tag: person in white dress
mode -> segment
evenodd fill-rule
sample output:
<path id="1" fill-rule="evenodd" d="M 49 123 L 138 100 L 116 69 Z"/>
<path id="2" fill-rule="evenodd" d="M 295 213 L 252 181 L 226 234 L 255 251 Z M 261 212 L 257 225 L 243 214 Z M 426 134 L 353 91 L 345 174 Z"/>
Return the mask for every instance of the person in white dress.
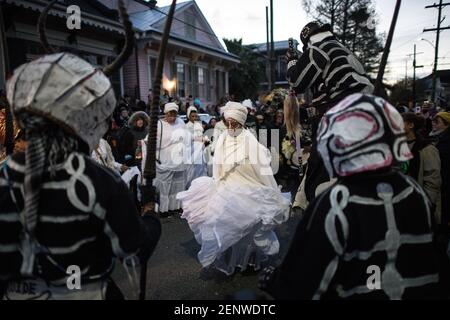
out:
<path id="1" fill-rule="evenodd" d="M 186 173 L 189 161 L 188 160 L 190 152 L 191 136 L 187 130 L 184 122 L 177 116 L 179 108 L 177 104 L 171 102 L 166 104 L 164 108 L 165 118 L 158 122 L 157 133 L 156 156 L 156 175 L 153 184 L 159 193 L 159 211 L 162 217 L 181 212 L 181 202 L 176 197 L 177 193 L 186 190 Z M 144 172 L 145 161 L 147 153 L 147 149 L 148 135 L 141 144 L 143 160 L 142 163 L 142 172 Z"/>
<path id="2" fill-rule="evenodd" d="M 237 266 L 243 272 L 250 264 L 256 271 L 261 267 L 261 263 L 279 252 L 279 242 L 273 229 L 288 219 L 290 201 L 281 192 L 275 181 L 270 164 L 271 157 L 269 152 L 244 126 L 248 110 L 239 103 L 229 102 L 226 106 L 224 113 L 228 130 L 218 138 L 215 150 L 213 169 L 213 178 L 207 177 L 201 177 L 193 181 L 189 190 L 179 193 L 177 197 L 182 203 L 183 211 L 182 218 L 186 219 L 197 241 L 202 247 L 197 257 L 204 268 L 212 267 L 228 275 L 234 273 Z"/>
<path id="3" fill-rule="evenodd" d="M 207 175 L 207 170 L 205 157 L 204 152 L 205 146 L 205 142 L 208 140 L 206 136 L 203 135 L 204 131 L 202 124 L 198 120 L 198 115 L 197 108 L 193 107 L 189 107 L 187 111 L 187 117 L 189 121 L 186 125 L 186 129 L 190 132 L 192 139 L 190 164 L 188 165 L 187 176 L 187 183 L 186 187 L 188 188 L 193 180 L 199 177 Z"/>

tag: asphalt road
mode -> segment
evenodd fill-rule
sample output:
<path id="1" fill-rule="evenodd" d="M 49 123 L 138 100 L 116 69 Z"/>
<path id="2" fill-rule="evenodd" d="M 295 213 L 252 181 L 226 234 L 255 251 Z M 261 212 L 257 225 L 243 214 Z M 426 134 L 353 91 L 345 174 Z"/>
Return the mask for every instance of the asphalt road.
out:
<path id="1" fill-rule="evenodd" d="M 195 240 L 186 220 L 176 217 L 162 219 L 162 235 L 155 251 L 148 263 L 147 274 L 147 287 L 146 298 L 153 300 L 220 300 L 238 292 L 248 289 L 262 296 L 266 295 L 257 288 L 258 273 L 243 273 L 238 272 L 226 279 L 216 278 L 207 280 L 200 276 L 201 266 L 196 257 L 200 247 Z M 284 224 L 276 229 L 280 242 L 280 254 L 270 260 L 269 264 L 276 264 L 281 260 L 288 248 L 289 243 L 299 219 L 299 214 L 295 214 Z M 128 299 L 133 300 L 138 298 L 139 289 L 137 284 L 133 285 L 128 277 L 125 268 L 121 265 L 117 265 L 113 277 L 117 284 Z M 139 267 L 135 275 L 139 276 Z"/>

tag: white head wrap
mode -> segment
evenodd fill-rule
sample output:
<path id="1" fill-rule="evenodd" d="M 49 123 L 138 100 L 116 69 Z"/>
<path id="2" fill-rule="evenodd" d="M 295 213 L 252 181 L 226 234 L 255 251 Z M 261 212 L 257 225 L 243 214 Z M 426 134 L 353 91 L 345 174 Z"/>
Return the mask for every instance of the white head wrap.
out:
<path id="1" fill-rule="evenodd" d="M 249 99 L 247 99 L 243 101 L 242 104 L 244 107 L 248 108 L 253 109 L 253 104 L 251 100 Z"/>
<path id="2" fill-rule="evenodd" d="M 198 111 L 196 107 L 192 106 L 188 108 L 186 114 L 187 112 L 187 117 L 189 120 L 190 113 L 193 112 L 197 112 L 198 114 Z"/>
<path id="3" fill-rule="evenodd" d="M 224 115 L 226 119 L 231 118 L 235 120 L 241 124 L 244 125 L 246 121 L 248 112 L 246 107 L 244 107 L 241 103 L 235 102 L 228 102 L 225 106 L 224 111 Z"/>
<path id="4" fill-rule="evenodd" d="M 167 113 L 171 111 L 177 111 L 178 113 L 179 109 L 179 108 L 177 104 L 173 102 L 172 102 L 165 104 L 164 111 L 164 113 Z"/>
<path id="5" fill-rule="evenodd" d="M 225 106 L 223 106 L 219 108 L 220 117 L 221 116 L 222 116 L 224 112 L 225 108 Z"/>

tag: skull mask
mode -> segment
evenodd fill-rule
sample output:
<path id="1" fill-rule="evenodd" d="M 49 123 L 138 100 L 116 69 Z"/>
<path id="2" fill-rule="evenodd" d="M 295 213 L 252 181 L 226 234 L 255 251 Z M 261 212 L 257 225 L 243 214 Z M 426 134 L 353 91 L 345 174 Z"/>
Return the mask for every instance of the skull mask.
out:
<path id="1" fill-rule="evenodd" d="M 330 177 L 338 176 L 343 177 L 363 172 L 372 171 L 391 166 L 395 163 L 407 161 L 413 157 L 408 147 L 402 118 L 395 108 L 383 99 L 375 96 L 359 94 L 353 94 L 342 101 L 324 115 L 320 124 L 317 137 L 318 148 Z"/>

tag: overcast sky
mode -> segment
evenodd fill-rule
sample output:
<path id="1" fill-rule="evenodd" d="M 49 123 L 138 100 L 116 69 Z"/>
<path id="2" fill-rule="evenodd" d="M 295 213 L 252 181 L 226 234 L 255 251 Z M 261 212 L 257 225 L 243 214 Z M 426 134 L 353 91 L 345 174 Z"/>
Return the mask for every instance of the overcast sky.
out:
<path id="1" fill-rule="evenodd" d="M 405 77 L 407 55 L 413 52 L 414 43 L 417 43 L 417 52 L 425 52 L 417 56 L 417 64 L 426 66 L 422 69 L 416 69 L 419 77 L 431 73 L 434 59 L 434 50 L 431 44 L 418 40 L 422 37 L 428 40 L 434 44 L 436 35 L 434 32 L 423 33 L 423 28 L 436 27 L 438 10 L 434 8 L 425 10 L 426 5 L 433 4 L 437 0 L 403 0 L 392 45 L 386 78 L 391 82 Z M 265 7 L 269 5 L 270 0 L 195 0 L 216 34 L 220 38 L 242 38 L 245 44 L 266 42 Z M 274 0 L 274 41 L 287 40 L 290 36 L 298 39 L 300 30 L 312 18 L 307 16 L 302 7 L 302 0 Z M 388 32 L 396 1 L 392 0 L 373 0 L 376 6 L 377 15 L 380 20 L 379 32 Z M 440 44 L 440 69 L 450 69 L 450 30 L 441 31 Z M 441 25 L 450 26 L 450 6 L 443 8 L 443 16 L 449 15 Z M 171 0 L 158 0 L 158 6 L 170 5 Z M 412 57 L 408 62 L 408 76 L 412 76 Z"/>

